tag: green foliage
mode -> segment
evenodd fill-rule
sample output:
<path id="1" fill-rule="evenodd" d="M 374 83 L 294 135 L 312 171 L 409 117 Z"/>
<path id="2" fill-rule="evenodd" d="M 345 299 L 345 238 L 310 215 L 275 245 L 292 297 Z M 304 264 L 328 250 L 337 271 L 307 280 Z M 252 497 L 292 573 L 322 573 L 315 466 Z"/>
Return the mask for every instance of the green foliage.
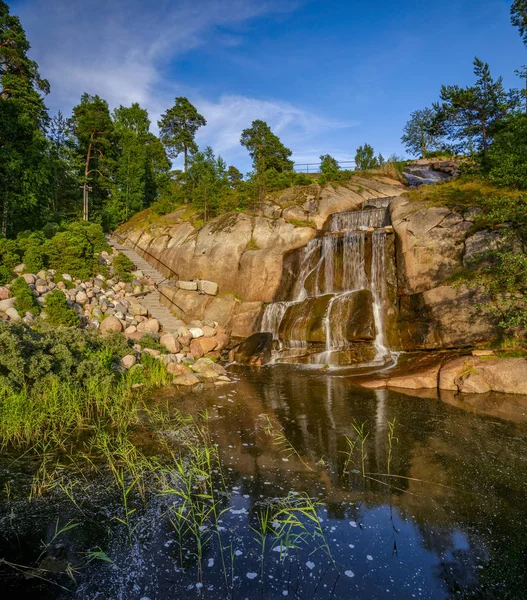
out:
<path id="1" fill-rule="evenodd" d="M 527 0 L 513 0 L 512 5 L 510 10 L 511 18 L 512 25 L 518 28 L 520 35 L 525 46 L 527 47 Z"/>
<path id="2" fill-rule="evenodd" d="M 130 273 L 135 269 L 134 263 L 123 253 L 118 253 L 113 259 L 112 264 L 113 272 L 118 276 L 120 280 L 125 281 L 131 281 Z"/>
<path id="3" fill-rule="evenodd" d="M 516 94 L 512 91 L 507 93 L 504 88 L 502 76 L 495 80 L 491 76 L 489 65 L 476 57 L 474 61 L 474 73 L 477 79 L 473 86 L 462 88 L 457 85 L 451 86 L 442 86 L 440 94 L 442 103 L 433 105 L 439 122 L 445 134 L 463 148 L 471 152 L 478 151 L 486 153 L 490 145 L 496 126 L 517 107 L 518 99 Z"/>
<path id="4" fill-rule="evenodd" d="M 78 325 L 80 320 L 74 309 L 70 306 L 68 304 L 66 297 L 62 291 L 55 289 L 46 297 L 45 310 L 47 317 L 46 321 L 55 326 L 66 326 L 68 327 Z"/>
<path id="5" fill-rule="evenodd" d="M 527 115 L 518 115 L 509 119 L 501 126 L 485 159 L 484 166 L 491 181 L 500 186 L 514 187 L 518 189 L 527 189 Z"/>
<path id="6" fill-rule="evenodd" d="M 424 158 L 432 151 L 436 150 L 442 146 L 442 133 L 440 124 L 438 118 L 437 112 L 430 108 L 426 108 L 421 110 L 417 110 L 411 113 L 410 118 L 404 128 L 404 133 L 401 139 L 409 151 L 414 155 L 419 155 Z"/>
<path id="7" fill-rule="evenodd" d="M 266 170 L 264 175 L 265 187 L 266 191 L 277 191 L 285 189 L 291 186 L 295 176 L 292 172 L 278 172 L 275 168 L 271 168 Z"/>
<path id="8" fill-rule="evenodd" d="M 357 170 L 366 170 L 375 169 L 379 167 L 379 162 L 375 154 L 374 150 L 372 146 L 368 144 L 364 144 L 364 146 L 359 146 L 356 151 L 355 160 Z"/>
<path id="9" fill-rule="evenodd" d="M 325 177 L 327 181 L 335 181 L 339 180 L 341 176 L 341 172 L 337 160 L 328 154 L 320 156 L 321 165 L 320 168 L 321 172 Z"/>
<path id="10" fill-rule="evenodd" d="M 164 354 L 168 353 L 168 350 L 159 342 L 159 338 L 149 333 L 145 333 L 147 334 L 142 335 L 139 343 L 140 343 L 141 347 L 156 350 Z"/>
<path id="11" fill-rule="evenodd" d="M 527 254 L 508 251 L 496 251 L 488 253 L 487 257 L 492 260 L 492 264 L 479 273 L 473 282 L 483 287 L 489 297 L 489 301 L 486 306 L 490 313 L 497 317 L 500 327 L 506 330 L 515 330 L 524 337 L 527 330 Z"/>
<path id="12" fill-rule="evenodd" d="M 297 186 L 298 185 L 303 186 L 307 185 L 311 185 L 313 182 L 313 180 L 309 178 L 306 174 L 302 173 L 296 173 L 294 176 L 293 185 Z"/>
<path id="13" fill-rule="evenodd" d="M 0 265 L 0 285 L 4 285 L 9 283 L 13 280 L 14 275 L 13 271 L 6 266 L 1 264 Z"/>
<path id="14" fill-rule="evenodd" d="M 206 124 L 206 120 L 188 100 L 186 97 L 176 97 L 174 105 L 164 113 L 158 123 L 161 140 L 167 149 L 168 155 L 173 158 L 177 158 L 183 152 L 185 160 L 185 171 L 187 170 L 189 154 L 194 154 L 197 150 L 197 146 L 194 139 L 198 129 Z"/>
<path id="15" fill-rule="evenodd" d="M 33 292 L 23 277 L 18 277 L 12 284 L 11 289 L 12 293 L 15 298 L 14 308 L 23 316 L 26 312 L 29 312 L 36 316 L 40 313 L 40 306 L 37 304 L 35 296 Z"/>
<path id="16" fill-rule="evenodd" d="M 58 233 L 50 240 L 45 241 L 44 250 L 49 259 L 49 266 L 61 273 L 67 273 L 76 278 L 87 279 L 96 274 L 99 269 L 97 256 L 101 251 L 110 249 L 106 241 L 104 234 L 100 225 L 86 222 L 73 222 L 68 225 L 65 230 Z"/>
<path id="17" fill-rule="evenodd" d="M 242 131 L 240 142 L 248 151 L 253 161 L 254 171 L 252 175 L 250 184 L 254 195 L 254 200 L 261 200 L 267 190 L 280 190 L 291 185 L 291 179 L 286 185 L 286 178 L 282 175 L 292 171 L 294 163 L 290 158 L 292 153 L 271 130 L 268 124 L 261 120 L 254 120 L 250 127 Z"/>

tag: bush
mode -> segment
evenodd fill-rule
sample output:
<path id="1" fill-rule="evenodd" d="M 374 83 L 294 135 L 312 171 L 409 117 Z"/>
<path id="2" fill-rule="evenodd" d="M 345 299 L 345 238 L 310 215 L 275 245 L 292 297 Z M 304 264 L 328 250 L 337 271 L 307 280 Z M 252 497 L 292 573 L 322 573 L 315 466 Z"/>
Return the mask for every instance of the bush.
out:
<path id="1" fill-rule="evenodd" d="M 37 304 L 35 296 L 33 292 L 23 277 L 18 277 L 12 285 L 11 290 L 15 298 L 14 306 L 19 313 L 23 314 L 29 312 L 36 316 L 40 313 L 40 306 Z"/>
<path id="2" fill-rule="evenodd" d="M 527 116 L 521 115 L 506 121 L 501 130 L 495 136 L 494 141 L 482 163 L 491 181 L 497 185 L 504 187 L 513 187 L 519 189 L 527 189 Z"/>
<path id="3" fill-rule="evenodd" d="M 14 275 L 11 269 L 4 265 L 0 265 L 0 285 L 4 285 L 10 283 L 12 280 Z"/>
<path id="4" fill-rule="evenodd" d="M 131 277 L 130 273 L 135 269 L 135 265 L 126 255 L 122 253 L 118 253 L 114 258 L 112 264 L 113 270 L 115 274 L 123 281 L 131 281 Z"/>
<path id="5" fill-rule="evenodd" d="M 0 238 L 0 263 L 11 269 L 18 265 L 21 261 L 16 242 L 13 240 L 9 240 L 4 238 Z"/>
<path id="6" fill-rule="evenodd" d="M 61 273 L 67 273 L 78 279 L 88 279 L 100 270 L 97 258 L 97 254 L 104 250 L 110 250 L 101 226 L 97 224 L 82 222 L 70 223 L 65 231 L 58 233 L 45 243 L 44 252 L 49 256 L 49 266 Z"/>
<path id="7" fill-rule="evenodd" d="M 337 160 L 328 154 L 320 156 L 321 164 L 321 172 L 325 177 L 327 181 L 334 181 L 339 180 L 341 175 L 340 168 L 338 164 Z"/>
<path id="8" fill-rule="evenodd" d="M 291 186 L 294 174 L 290 172 L 279 172 L 274 168 L 270 168 L 265 173 L 265 188 L 269 191 L 277 191 L 285 189 Z"/>
<path id="9" fill-rule="evenodd" d="M 294 177 L 294 185 L 309 185 L 313 183 L 313 179 L 312 181 L 306 174 L 302 173 L 297 173 Z"/>
<path id="10" fill-rule="evenodd" d="M 25 252 L 23 256 L 22 260 L 25 266 L 26 271 L 33 273 L 37 273 L 46 267 L 46 261 L 45 257 L 42 252 L 42 246 L 30 246 Z"/>
<path id="11" fill-rule="evenodd" d="M 69 306 L 66 297 L 62 291 L 55 289 L 46 298 L 45 309 L 47 317 L 47 321 L 52 325 L 57 326 L 66 326 L 68 327 L 77 325 L 81 322 L 73 308 Z"/>

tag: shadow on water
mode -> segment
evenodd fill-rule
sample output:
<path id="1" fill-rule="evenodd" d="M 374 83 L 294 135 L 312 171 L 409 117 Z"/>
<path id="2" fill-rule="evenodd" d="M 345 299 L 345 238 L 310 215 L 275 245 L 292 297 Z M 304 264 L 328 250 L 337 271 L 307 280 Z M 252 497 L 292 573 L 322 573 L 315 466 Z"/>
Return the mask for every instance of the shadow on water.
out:
<path id="1" fill-rule="evenodd" d="M 26 476 L 20 466 L 2 472 L 11 494 L 1 511 L 0 556 L 16 564 L 34 564 L 42 550 L 41 541 L 52 539 L 58 517 L 62 526 L 71 521 L 77 525 L 44 550 L 45 564 L 50 570 L 86 557 L 86 550 L 100 547 L 108 560 L 84 561 L 74 582 L 64 578 L 58 582 L 70 591 L 2 569 L 3 587 L 13 595 L 30 592 L 34 598 L 170 598 L 182 596 L 214 598 L 438 598 L 524 598 L 527 581 L 525 567 L 527 556 L 527 492 L 525 398 L 500 395 L 463 398 L 416 392 L 411 395 L 391 390 L 364 390 L 352 385 L 350 378 L 283 365 L 259 369 L 233 368 L 237 383 L 191 393 L 167 393 L 156 400 L 195 414 L 208 410 L 210 434 L 219 447 L 226 490 L 221 496 L 220 545 L 212 540 L 202 557 L 203 581 L 198 582 L 196 559 L 187 554 L 182 562 L 176 550 L 176 537 L 167 512 L 170 500 L 150 490 L 134 514 L 134 535 L 132 544 L 114 519 L 119 502 L 103 481 L 88 477 L 81 485 L 87 494 L 77 508 L 60 494 L 30 502 L 16 495 L 17 479 Z M 258 540 L 258 517 L 283 497 L 297 512 L 302 493 L 317 502 L 318 523 L 303 518 L 310 535 L 277 539 L 278 525 L 272 523 L 263 559 Z"/>

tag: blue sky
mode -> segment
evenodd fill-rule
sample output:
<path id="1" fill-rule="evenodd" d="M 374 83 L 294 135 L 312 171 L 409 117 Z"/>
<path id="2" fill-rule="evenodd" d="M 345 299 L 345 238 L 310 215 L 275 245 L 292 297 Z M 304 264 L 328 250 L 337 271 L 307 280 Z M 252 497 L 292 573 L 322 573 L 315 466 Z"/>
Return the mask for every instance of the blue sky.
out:
<path id="1" fill-rule="evenodd" d="M 32 46 L 32 57 L 40 64 L 42 75 L 50 80 L 52 91 L 47 101 L 52 111 L 68 113 L 84 91 L 104 97 L 112 107 L 137 101 L 148 109 L 154 126 L 160 113 L 172 104 L 175 96 L 186 95 L 209 121 L 198 135 L 199 145 L 209 145 L 242 170 L 249 170 L 251 160 L 239 145 L 240 131 L 257 118 L 265 119 L 291 150 L 296 162 L 317 162 L 319 154 L 330 153 L 340 160 L 353 159 L 357 146 L 367 142 L 385 156 L 406 154 L 399 140 L 409 113 L 436 101 L 441 84 L 471 84 L 473 56 L 488 61 L 495 76 L 502 74 L 508 87 L 519 85 L 513 70 L 527 63 L 527 52 L 509 19 L 510 0 L 443 0 L 439 3 L 408 0 L 110 0 L 7 0 L 12 12 L 20 16 Z"/>

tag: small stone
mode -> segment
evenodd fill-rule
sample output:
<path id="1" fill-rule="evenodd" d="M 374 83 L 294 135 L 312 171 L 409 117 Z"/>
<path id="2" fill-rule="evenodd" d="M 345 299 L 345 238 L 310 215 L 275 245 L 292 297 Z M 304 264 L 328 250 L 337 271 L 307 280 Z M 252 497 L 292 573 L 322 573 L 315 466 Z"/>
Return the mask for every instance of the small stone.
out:
<path id="1" fill-rule="evenodd" d="M 177 280 L 176 285 L 179 289 L 190 291 L 197 291 L 198 289 L 198 283 L 193 281 L 178 281 Z"/>
<path id="2" fill-rule="evenodd" d="M 134 325 L 129 325 L 125 330 L 125 334 L 129 334 L 134 333 L 137 331 L 137 327 Z"/>
<path id="3" fill-rule="evenodd" d="M 210 326 L 205 324 L 202 328 L 202 329 L 204 336 L 208 338 L 216 336 L 216 331 L 214 328 Z"/>
<path id="4" fill-rule="evenodd" d="M 14 307 L 11 307 L 4 311 L 9 317 L 11 320 L 16 321 L 20 320 L 20 316 L 18 312 Z"/>
<path id="5" fill-rule="evenodd" d="M 176 354 L 180 351 L 181 347 L 179 342 L 176 337 L 172 334 L 168 333 L 161 336 L 160 343 L 171 353 Z"/>
<path id="6" fill-rule="evenodd" d="M 111 315 L 102 320 L 100 329 L 101 333 L 104 333 L 112 331 L 121 332 L 123 327 L 120 321 L 115 316 Z"/>
<path id="7" fill-rule="evenodd" d="M 196 339 L 204 336 L 204 333 L 202 329 L 198 327 L 191 327 L 190 326 L 189 331 L 193 339 Z"/>
<path id="8" fill-rule="evenodd" d="M 483 349 L 479 350 L 474 350 L 472 351 L 472 355 L 477 357 L 486 356 L 494 356 L 495 354 L 496 353 L 492 350 L 488 349 Z"/>
<path id="9" fill-rule="evenodd" d="M 6 298 L 8 299 L 1 300 L 0 303 L 0 312 L 4 312 L 7 313 L 8 308 L 13 308 L 15 303 L 15 298 Z"/>
<path id="10" fill-rule="evenodd" d="M 9 290 L 7 287 L 3 286 L 1 287 L 0 288 L 0 300 L 4 300 L 8 298 L 9 296 Z"/>
<path id="11" fill-rule="evenodd" d="M 76 295 L 75 299 L 78 304 L 84 304 L 86 303 L 88 298 L 86 293 L 83 291 L 79 291 Z"/>
<path id="12" fill-rule="evenodd" d="M 32 274 L 23 274 L 22 276 L 28 285 L 35 284 L 37 278 Z"/>
<path id="13" fill-rule="evenodd" d="M 176 375 L 180 375 L 184 373 L 189 373 L 191 372 L 189 368 L 185 365 L 178 363 L 169 363 L 167 366 L 167 371 L 171 374 Z"/>
<path id="14" fill-rule="evenodd" d="M 23 273 L 26 267 L 25 268 L 25 264 L 21 263 L 14 267 L 14 272 L 18 274 Z"/>
<path id="15" fill-rule="evenodd" d="M 199 379 L 191 372 L 188 372 L 174 377 L 173 383 L 177 385 L 192 386 L 199 383 Z"/>
<path id="16" fill-rule="evenodd" d="M 144 348 L 142 352 L 150 355 L 154 357 L 158 357 L 161 354 L 159 350 L 148 348 Z"/>
<path id="17" fill-rule="evenodd" d="M 124 368 L 128 370 L 129 369 L 135 365 L 137 360 L 135 355 L 127 355 L 121 359 L 121 364 Z"/>
<path id="18" fill-rule="evenodd" d="M 219 287 L 217 283 L 205 280 L 200 280 L 198 284 L 198 290 L 208 295 L 216 296 L 218 295 Z"/>

